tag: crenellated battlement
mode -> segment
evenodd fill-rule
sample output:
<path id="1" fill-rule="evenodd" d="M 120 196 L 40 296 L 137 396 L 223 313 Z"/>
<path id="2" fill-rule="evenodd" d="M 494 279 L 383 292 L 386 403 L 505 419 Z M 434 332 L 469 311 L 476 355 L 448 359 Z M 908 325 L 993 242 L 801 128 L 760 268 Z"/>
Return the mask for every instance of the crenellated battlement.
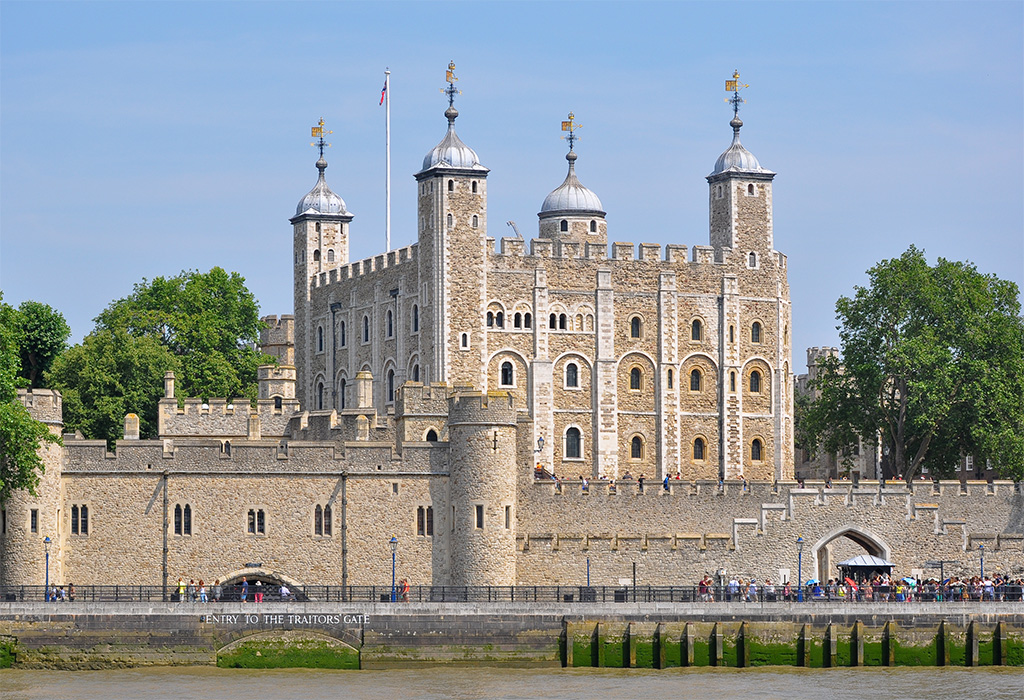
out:
<path id="1" fill-rule="evenodd" d="M 462 387 L 456 387 L 456 393 L 448 399 L 448 426 L 463 424 L 484 423 L 492 423 L 496 425 L 510 425 L 515 428 L 517 422 L 517 413 L 512 392 L 500 391 L 483 392 L 469 391 Z"/>
<path id="2" fill-rule="evenodd" d="M 674 244 L 662 245 L 651 243 L 613 242 L 610 246 L 599 243 L 582 243 L 546 238 L 530 239 L 528 252 L 525 240 L 510 237 L 503 237 L 496 251 L 493 245 L 488 246 L 488 253 L 509 266 L 521 261 L 526 262 L 532 259 L 614 261 L 631 263 L 638 262 L 666 263 L 675 266 L 680 264 L 700 266 L 721 265 L 730 262 L 734 256 L 734 250 L 698 245 L 691 248 L 686 245 Z M 785 255 L 772 251 L 779 265 L 785 267 Z"/>
<path id="3" fill-rule="evenodd" d="M 412 244 L 406 247 L 351 263 L 313 276 L 311 283 L 311 288 L 315 289 L 345 280 L 363 277 L 388 269 L 394 268 L 417 262 L 418 258 L 418 244 Z"/>
<path id="4" fill-rule="evenodd" d="M 62 406 L 62 397 L 59 392 L 48 389 L 35 388 L 37 389 L 17 389 L 18 399 L 26 408 L 34 419 L 48 424 L 63 425 Z"/>

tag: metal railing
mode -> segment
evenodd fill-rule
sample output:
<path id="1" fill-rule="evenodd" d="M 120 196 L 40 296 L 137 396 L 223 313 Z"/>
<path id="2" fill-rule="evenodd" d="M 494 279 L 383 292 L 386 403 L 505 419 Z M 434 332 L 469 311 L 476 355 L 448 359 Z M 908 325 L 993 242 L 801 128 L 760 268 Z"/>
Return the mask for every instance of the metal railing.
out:
<path id="1" fill-rule="evenodd" d="M 538 603 L 715 603 L 724 602 L 810 604 L 826 602 L 870 603 L 874 602 L 923 603 L 959 601 L 982 603 L 992 601 L 1024 601 L 1024 585 L 1008 582 L 989 591 L 957 586 L 922 586 L 919 590 L 901 589 L 887 585 L 843 590 L 806 586 L 801 592 L 794 586 L 787 594 L 781 585 L 767 592 L 760 586 L 753 594 L 726 586 L 714 586 L 704 589 L 693 586 L 585 586 L 563 585 L 541 586 L 413 586 L 404 594 L 388 585 L 356 586 L 318 585 L 314 584 L 289 588 L 288 601 L 365 603 L 400 602 L 437 602 L 492 603 L 515 602 Z M 146 602 L 201 603 L 198 591 L 179 596 L 178 586 L 116 585 L 76 585 L 72 587 L 52 587 L 47 597 L 44 585 L 0 586 L 0 602 Z M 213 585 L 206 588 L 208 602 L 243 602 L 243 588 L 237 584 L 220 587 L 219 597 Z M 256 591 L 260 592 L 264 603 L 282 603 L 279 587 L 268 585 L 258 587 L 250 585 L 244 599 L 246 603 L 256 602 Z"/>

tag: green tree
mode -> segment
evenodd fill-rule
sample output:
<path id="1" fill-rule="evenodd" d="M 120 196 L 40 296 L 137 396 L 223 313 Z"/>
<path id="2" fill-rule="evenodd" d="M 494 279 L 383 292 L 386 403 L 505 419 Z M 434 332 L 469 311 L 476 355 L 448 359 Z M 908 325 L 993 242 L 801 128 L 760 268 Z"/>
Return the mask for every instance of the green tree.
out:
<path id="1" fill-rule="evenodd" d="M 67 350 L 55 361 L 48 375 L 48 381 L 63 394 L 64 425 L 70 430 L 78 430 L 91 439 L 105 439 L 110 444 L 123 436 L 124 415 L 135 412 L 140 418 L 140 437 L 149 438 L 157 435 L 158 400 L 163 396 L 163 377 L 168 370 L 175 371 L 180 367 L 178 360 L 159 340 L 146 336 L 135 337 L 123 330 L 99 330 L 86 337 L 82 343 Z"/>
<path id="2" fill-rule="evenodd" d="M 252 399 L 257 398 L 257 367 L 274 360 L 254 349 L 261 326 L 258 307 L 242 276 L 214 267 L 209 272 L 185 271 L 172 278 L 159 277 L 137 284 L 132 295 L 114 302 L 96 318 L 97 331 L 123 332 L 135 338 L 147 337 L 158 341 L 179 359 L 182 373 L 179 384 L 184 395 L 206 398 L 243 396 Z"/>
<path id="3" fill-rule="evenodd" d="M 35 388 L 44 386 L 44 374 L 49 368 L 54 360 L 66 347 L 71 330 L 62 314 L 46 304 L 33 301 L 25 301 L 18 307 L 20 326 L 20 346 L 21 368 L 20 375 L 27 380 L 29 386 Z"/>
<path id="4" fill-rule="evenodd" d="M 26 489 L 33 495 L 44 467 L 39 454 L 40 447 L 47 443 L 60 444 L 60 436 L 53 435 L 45 424 L 34 419 L 17 397 L 17 384 L 19 371 L 21 367 L 19 342 L 20 338 L 21 320 L 19 312 L 2 301 L 2 292 L 0 292 L 0 503 L 4 503 L 15 490 Z"/>
<path id="5" fill-rule="evenodd" d="M 873 444 L 879 435 L 893 471 L 909 481 L 925 465 L 933 475 L 949 475 L 962 454 L 991 460 L 1007 478 L 1024 479 L 1024 329 L 1016 284 L 980 273 L 970 264 L 939 259 L 936 265 L 929 267 L 923 252 L 912 246 L 899 258 L 883 261 L 868 271 L 870 286 L 857 288 L 853 298 L 841 297 L 836 304 L 842 356 L 823 359 L 814 387 L 820 394 L 802 417 L 799 439 L 817 451 L 837 452 L 854 443 L 858 436 Z"/>

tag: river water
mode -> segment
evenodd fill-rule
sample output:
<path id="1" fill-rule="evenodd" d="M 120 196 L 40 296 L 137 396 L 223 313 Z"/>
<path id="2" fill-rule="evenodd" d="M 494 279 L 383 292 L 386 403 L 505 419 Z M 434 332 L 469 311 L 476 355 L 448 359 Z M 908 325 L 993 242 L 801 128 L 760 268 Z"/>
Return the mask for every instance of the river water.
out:
<path id="1" fill-rule="evenodd" d="M 256 671 L 204 667 L 87 671 L 0 671 L 0 697 L 4 700 L 145 700 L 158 699 L 183 700 L 341 698 L 363 700 L 450 700 L 556 698 L 565 700 L 663 698 L 790 700 L 830 700 L 835 697 L 860 700 L 1020 700 L 1024 695 L 1024 668 L 894 668 L 818 669 L 779 668 L 739 669 L 507 669 L 443 667 L 411 670 L 329 671 L 300 669 Z"/>

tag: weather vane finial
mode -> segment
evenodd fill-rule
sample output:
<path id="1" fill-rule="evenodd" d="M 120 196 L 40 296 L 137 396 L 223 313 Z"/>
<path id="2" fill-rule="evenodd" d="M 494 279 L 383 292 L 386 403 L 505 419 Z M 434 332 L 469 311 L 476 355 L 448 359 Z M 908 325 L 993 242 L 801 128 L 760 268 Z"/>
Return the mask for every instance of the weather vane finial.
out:
<path id="1" fill-rule="evenodd" d="M 746 102 L 739 95 L 739 91 L 750 86 L 739 82 L 740 75 L 738 70 L 735 70 L 732 79 L 726 81 L 726 91 L 733 93 L 732 97 L 724 99 L 726 102 L 732 104 L 734 111 L 734 118 L 738 118 L 738 113 L 739 105 Z"/>
<path id="2" fill-rule="evenodd" d="M 575 134 L 575 130 L 582 127 L 582 125 L 575 122 L 574 113 L 570 112 L 568 114 L 568 119 L 561 122 L 561 129 L 568 132 L 567 136 L 561 137 L 569 142 L 570 150 L 572 152 L 575 142 L 580 138 Z"/>
<path id="3" fill-rule="evenodd" d="M 309 145 L 319 148 L 319 153 L 321 160 L 323 157 L 324 149 L 331 146 L 331 144 L 325 141 L 325 135 L 332 134 L 334 131 L 326 130 L 324 129 L 325 121 L 321 118 L 318 123 L 318 125 L 311 128 L 311 137 L 319 139 Z"/>
<path id="4" fill-rule="evenodd" d="M 447 95 L 449 100 L 449 107 L 453 107 L 454 96 L 461 93 L 461 91 L 455 88 L 454 83 L 459 79 L 454 75 L 455 66 L 454 61 L 450 61 L 446 73 L 446 82 L 448 83 L 448 87 L 440 89 L 442 93 Z"/>

